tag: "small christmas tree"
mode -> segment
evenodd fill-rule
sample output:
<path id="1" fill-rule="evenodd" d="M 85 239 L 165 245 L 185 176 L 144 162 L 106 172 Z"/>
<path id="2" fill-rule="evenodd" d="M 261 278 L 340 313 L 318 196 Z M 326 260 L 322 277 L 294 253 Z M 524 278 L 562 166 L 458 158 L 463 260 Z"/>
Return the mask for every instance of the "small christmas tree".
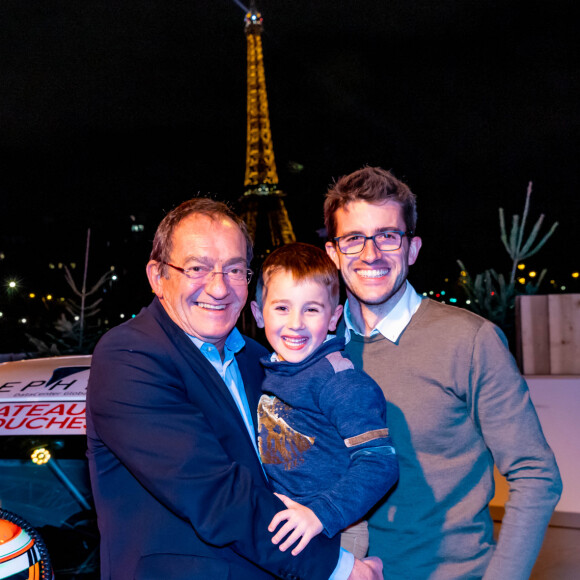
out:
<path id="1" fill-rule="evenodd" d="M 519 214 L 513 216 L 509 239 L 507 234 L 503 207 L 499 209 L 499 217 L 502 242 L 512 261 L 511 273 L 507 277 L 493 269 L 488 269 L 472 278 L 461 260 L 457 260 L 462 272 L 458 283 L 464 290 L 470 302 L 470 309 L 498 325 L 511 337 L 515 307 L 515 298 L 517 294 L 535 294 L 547 271 L 543 269 L 535 282 L 528 282 L 522 290 L 516 290 L 516 275 L 518 263 L 534 255 L 542 248 L 558 226 L 558 222 L 554 223 L 549 230 L 541 239 L 537 241 L 545 215 L 541 214 L 526 240 L 524 231 L 528 215 L 533 182 L 529 182 L 523 214 L 520 222 Z"/>

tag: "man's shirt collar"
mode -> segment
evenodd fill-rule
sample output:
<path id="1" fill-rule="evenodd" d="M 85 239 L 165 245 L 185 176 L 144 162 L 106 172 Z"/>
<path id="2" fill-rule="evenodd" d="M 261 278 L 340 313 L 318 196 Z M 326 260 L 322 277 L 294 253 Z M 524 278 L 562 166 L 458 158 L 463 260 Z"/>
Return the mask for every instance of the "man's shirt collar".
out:
<path id="1" fill-rule="evenodd" d="M 422 298 L 413 288 L 410 282 L 406 281 L 406 288 L 404 293 L 394 307 L 376 326 L 371 332 L 371 336 L 379 333 L 392 342 L 396 342 L 421 304 Z M 360 334 L 353 325 L 350 310 L 349 301 L 347 300 L 344 309 L 345 333 L 346 342 L 350 342 L 350 333 L 353 332 Z"/>
<path id="2" fill-rule="evenodd" d="M 240 351 L 245 345 L 244 339 L 238 329 L 235 326 L 226 339 L 224 347 L 224 363 L 232 359 L 234 355 Z M 207 358 L 211 360 L 215 355 L 220 356 L 215 345 L 204 341 L 192 335 L 188 334 L 189 337 L 202 353 Z"/>

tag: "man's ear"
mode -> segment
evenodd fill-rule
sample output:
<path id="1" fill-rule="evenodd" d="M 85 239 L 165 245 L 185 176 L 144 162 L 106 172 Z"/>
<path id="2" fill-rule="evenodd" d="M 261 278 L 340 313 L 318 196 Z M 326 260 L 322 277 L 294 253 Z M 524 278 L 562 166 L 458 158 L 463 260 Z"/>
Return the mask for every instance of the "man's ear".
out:
<path id="1" fill-rule="evenodd" d="M 343 305 L 339 305 L 335 308 L 334 312 L 329 321 L 329 325 L 328 330 L 332 332 L 335 331 L 339 320 L 343 312 Z"/>
<path id="2" fill-rule="evenodd" d="M 264 322 L 262 312 L 257 302 L 255 301 L 251 301 L 250 305 L 252 313 L 256 321 L 258 328 L 264 328 Z"/>
<path id="3" fill-rule="evenodd" d="M 161 263 L 154 260 L 152 260 L 147 263 L 146 270 L 147 276 L 151 287 L 154 292 L 160 300 L 163 296 L 163 286 L 162 281 L 164 278 L 161 274 Z"/>
<path id="4" fill-rule="evenodd" d="M 408 265 L 413 265 L 417 259 L 419 251 L 422 245 L 422 241 L 420 237 L 415 236 L 410 239 L 408 258 Z"/>
<path id="5" fill-rule="evenodd" d="M 334 243 L 330 241 L 329 241 L 325 243 L 325 248 L 328 255 L 332 260 L 337 268 L 338 269 L 340 270 L 340 263 L 339 259 Z"/>

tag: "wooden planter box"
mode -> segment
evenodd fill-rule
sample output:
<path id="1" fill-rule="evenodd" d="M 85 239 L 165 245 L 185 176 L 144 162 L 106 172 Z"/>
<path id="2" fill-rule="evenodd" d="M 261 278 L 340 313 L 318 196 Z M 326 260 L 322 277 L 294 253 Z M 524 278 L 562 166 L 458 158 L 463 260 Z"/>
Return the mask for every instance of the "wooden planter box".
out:
<path id="1" fill-rule="evenodd" d="M 555 294 L 551 295 L 535 295 L 517 296 L 516 301 L 516 358 L 524 375 L 580 375 L 580 294 Z"/>

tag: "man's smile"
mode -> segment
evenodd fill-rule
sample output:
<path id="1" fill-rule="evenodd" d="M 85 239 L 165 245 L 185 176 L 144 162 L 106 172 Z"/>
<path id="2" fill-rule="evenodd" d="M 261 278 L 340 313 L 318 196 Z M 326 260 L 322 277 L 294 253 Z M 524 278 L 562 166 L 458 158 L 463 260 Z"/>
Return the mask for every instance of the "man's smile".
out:
<path id="1" fill-rule="evenodd" d="M 380 269 L 355 269 L 356 273 L 361 277 L 366 278 L 379 278 L 385 276 L 389 274 L 392 268 L 382 268 Z"/>
<path id="2" fill-rule="evenodd" d="M 198 307 L 203 309 L 214 310 L 225 310 L 226 306 L 225 304 L 212 304 L 200 302 L 195 302 L 194 304 Z"/>

